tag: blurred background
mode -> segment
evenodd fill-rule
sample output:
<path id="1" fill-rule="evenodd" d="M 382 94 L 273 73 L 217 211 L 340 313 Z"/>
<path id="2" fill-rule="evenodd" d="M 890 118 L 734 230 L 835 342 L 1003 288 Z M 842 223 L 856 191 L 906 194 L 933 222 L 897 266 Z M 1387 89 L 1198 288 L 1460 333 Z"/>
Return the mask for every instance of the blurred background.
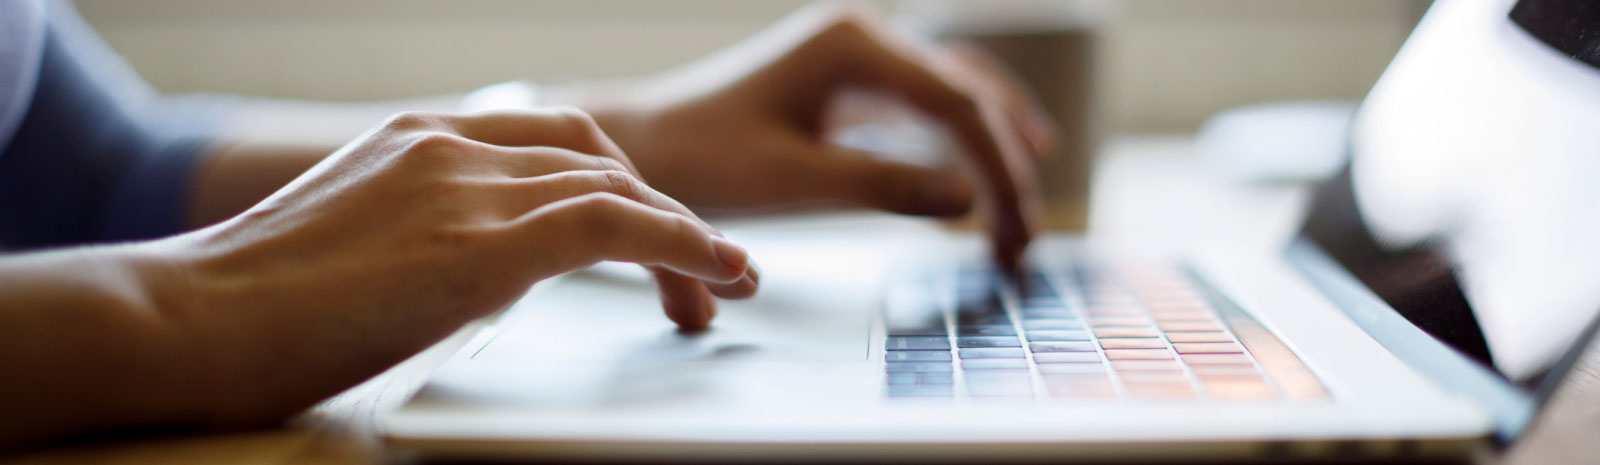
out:
<path id="1" fill-rule="evenodd" d="M 154 85 L 165 92 L 226 92 L 272 97 L 350 101 L 461 92 L 504 80 L 527 78 L 542 82 L 651 73 L 703 56 L 751 34 L 808 2 L 800 0 L 536 0 L 384 1 L 360 0 L 77 0 L 84 17 Z M 1262 102 L 1315 99 L 1357 100 L 1369 89 L 1428 5 L 1426 0 L 1061 0 L 886 0 L 871 2 L 907 26 L 934 35 L 975 37 L 1014 64 L 1037 89 L 1069 138 L 1065 155 L 1042 173 L 1057 196 L 1086 196 L 1089 162 L 1102 140 L 1123 134 L 1191 133 L 1220 110 Z"/>

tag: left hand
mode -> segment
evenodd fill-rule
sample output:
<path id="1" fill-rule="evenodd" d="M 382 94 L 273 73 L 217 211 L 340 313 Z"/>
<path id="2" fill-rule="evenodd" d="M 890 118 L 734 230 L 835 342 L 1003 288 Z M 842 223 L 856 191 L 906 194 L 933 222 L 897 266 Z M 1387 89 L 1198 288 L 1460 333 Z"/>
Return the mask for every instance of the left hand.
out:
<path id="1" fill-rule="evenodd" d="M 608 134 L 629 154 L 651 186 L 695 208 L 756 209 L 802 205 L 851 205 L 917 215 L 956 216 L 971 209 L 976 184 L 998 263 L 1013 270 L 1033 234 L 1038 201 L 1033 170 L 1034 160 L 1051 149 L 1051 125 L 1006 71 L 972 47 L 927 48 L 914 43 L 870 11 L 832 5 L 807 8 L 759 34 L 716 55 L 662 76 L 607 88 L 597 85 L 550 89 L 555 100 L 575 104 L 591 112 Z M 828 141 L 824 116 L 831 98 L 849 87 L 885 92 L 941 123 L 961 143 L 972 175 L 887 161 Z"/>

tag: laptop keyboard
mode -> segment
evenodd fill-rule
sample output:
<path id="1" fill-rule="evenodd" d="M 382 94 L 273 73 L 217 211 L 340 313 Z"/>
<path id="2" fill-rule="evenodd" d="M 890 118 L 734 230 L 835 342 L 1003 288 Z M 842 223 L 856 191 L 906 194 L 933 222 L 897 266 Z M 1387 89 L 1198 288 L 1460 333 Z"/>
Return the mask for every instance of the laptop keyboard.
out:
<path id="1" fill-rule="evenodd" d="M 892 398 L 1021 398 L 1260 402 L 1283 400 L 1318 400 L 1330 397 L 1323 385 L 1283 343 L 1249 316 L 1226 302 L 1180 267 L 1161 265 L 1079 265 L 1062 269 L 1030 269 L 1014 281 L 984 269 L 965 269 L 890 292 L 886 307 L 885 393 Z"/>

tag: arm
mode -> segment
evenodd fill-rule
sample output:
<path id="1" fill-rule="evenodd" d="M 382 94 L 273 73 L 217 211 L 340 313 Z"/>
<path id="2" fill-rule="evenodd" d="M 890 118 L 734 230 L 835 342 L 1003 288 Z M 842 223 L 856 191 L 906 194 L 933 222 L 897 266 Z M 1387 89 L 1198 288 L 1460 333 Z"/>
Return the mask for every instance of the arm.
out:
<path id="1" fill-rule="evenodd" d="M 606 259 L 647 265 L 660 281 L 667 315 L 684 326 L 703 326 L 710 316 L 708 287 L 726 298 L 748 297 L 756 284 L 746 251 L 723 238 L 686 208 L 640 182 L 630 162 L 587 116 L 571 110 L 460 115 L 407 113 L 367 133 L 242 214 L 207 228 L 154 241 L 10 256 L 0 259 L 0 372 L 14 377 L 0 388 L 0 448 L 74 433 L 130 427 L 255 425 L 277 421 L 377 373 L 450 334 L 466 322 L 511 304 L 534 282 Z"/>

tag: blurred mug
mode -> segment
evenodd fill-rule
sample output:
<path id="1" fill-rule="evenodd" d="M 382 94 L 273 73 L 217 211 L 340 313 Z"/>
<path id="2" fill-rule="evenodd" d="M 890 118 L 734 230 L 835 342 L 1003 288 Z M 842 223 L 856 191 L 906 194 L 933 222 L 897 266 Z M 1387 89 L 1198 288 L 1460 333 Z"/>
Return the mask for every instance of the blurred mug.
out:
<path id="1" fill-rule="evenodd" d="M 904 0 L 898 4 L 898 16 L 906 26 L 940 39 L 968 40 L 993 54 L 1028 85 L 1058 125 L 1059 137 L 1054 156 L 1040 164 L 1039 178 L 1046 203 L 1045 227 L 1051 229 L 1082 230 L 1086 227 L 1091 164 L 1099 142 L 1093 66 L 1095 59 L 1096 32 L 1109 15 L 1112 4 L 1104 0 Z"/>

